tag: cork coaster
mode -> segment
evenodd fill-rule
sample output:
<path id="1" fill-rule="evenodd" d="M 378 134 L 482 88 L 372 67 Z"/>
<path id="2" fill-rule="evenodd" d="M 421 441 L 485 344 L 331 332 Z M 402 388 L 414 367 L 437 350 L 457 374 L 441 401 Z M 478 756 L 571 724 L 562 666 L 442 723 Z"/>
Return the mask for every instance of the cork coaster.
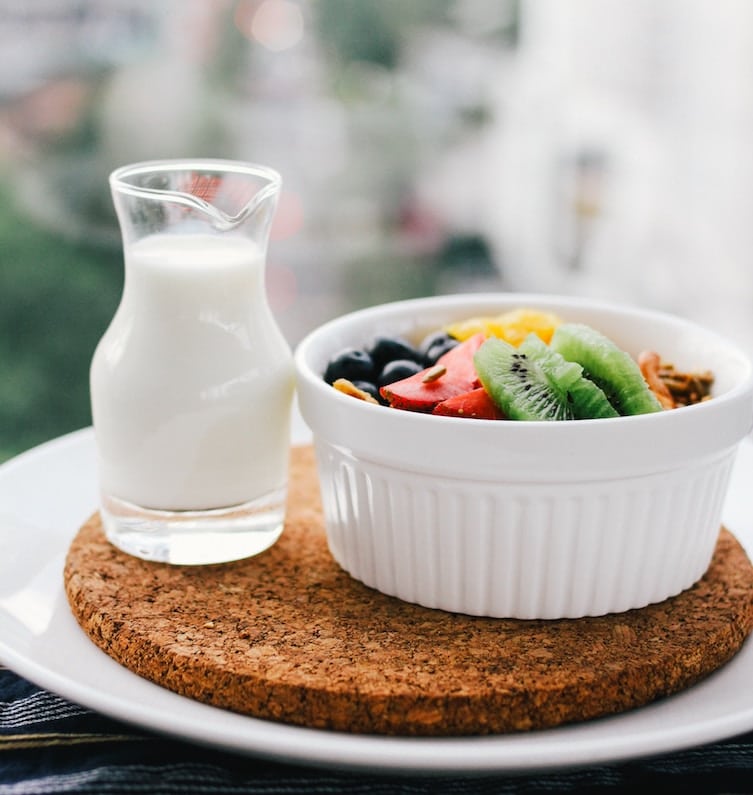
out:
<path id="1" fill-rule="evenodd" d="M 122 553 L 105 540 L 97 514 L 80 529 L 68 552 L 64 575 L 66 592 L 75 618 L 95 644 L 131 671 L 189 698 L 248 715 L 297 725 L 362 733 L 423 736 L 478 735 L 540 729 L 621 712 L 685 689 L 724 664 L 738 651 L 753 626 L 753 567 L 737 540 L 723 527 L 708 574 L 693 588 L 666 602 L 622 614 L 573 620 L 529 621 L 477 618 L 418 607 L 381 594 L 350 578 L 333 560 L 327 548 L 312 449 L 292 450 L 289 517 L 278 544 L 253 559 L 208 567 L 180 567 L 146 562 Z"/>

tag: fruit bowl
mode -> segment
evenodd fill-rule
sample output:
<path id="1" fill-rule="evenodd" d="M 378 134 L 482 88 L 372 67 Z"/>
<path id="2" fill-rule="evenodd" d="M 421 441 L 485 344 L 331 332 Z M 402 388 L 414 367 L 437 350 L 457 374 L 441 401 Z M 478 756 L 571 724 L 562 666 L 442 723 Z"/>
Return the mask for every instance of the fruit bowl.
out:
<path id="1" fill-rule="evenodd" d="M 298 346 L 295 353 L 299 409 L 313 435 L 329 548 L 337 563 L 358 581 L 389 595 L 427 607 L 472 615 L 529 619 L 573 618 L 626 611 L 661 601 L 691 587 L 708 569 L 720 529 L 720 518 L 736 448 L 753 426 L 753 371 L 748 357 L 726 339 L 689 321 L 661 313 L 572 297 L 504 293 L 442 296 L 395 302 L 350 313 L 317 327 Z M 481 420 L 404 411 L 356 399 L 331 387 L 322 376 L 333 353 L 348 346 L 361 347 L 378 334 L 398 335 L 415 342 L 434 330 L 470 317 L 492 315 L 518 307 L 534 307 L 597 329 L 633 357 L 650 349 L 681 370 L 711 370 L 715 378 L 710 399 L 693 405 L 633 416 L 557 421 Z"/>

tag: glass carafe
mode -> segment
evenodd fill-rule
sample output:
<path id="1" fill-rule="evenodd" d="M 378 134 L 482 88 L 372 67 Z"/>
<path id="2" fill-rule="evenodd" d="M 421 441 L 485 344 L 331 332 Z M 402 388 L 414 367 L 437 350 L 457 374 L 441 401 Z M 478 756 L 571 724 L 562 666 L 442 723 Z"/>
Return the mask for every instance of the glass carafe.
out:
<path id="1" fill-rule="evenodd" d="M 121 302 L 94 355 L 91 368 L 91 396 L 101 494 L 100 512 L 107 537 L 118 547 L 140 558 L 182 564 L 218 563 L 260 553 L 276 541 L 283 529 L 288 469 L 290 413 L 294 387 L 292 353 L 267 303 L 264 281 L 267 245 L 281 184 L 280 176 L 270 168 L 232 161 L 151 161 L 123 167 L 111 173 L 110 185 L 123 239 L 125 278 Z"/>

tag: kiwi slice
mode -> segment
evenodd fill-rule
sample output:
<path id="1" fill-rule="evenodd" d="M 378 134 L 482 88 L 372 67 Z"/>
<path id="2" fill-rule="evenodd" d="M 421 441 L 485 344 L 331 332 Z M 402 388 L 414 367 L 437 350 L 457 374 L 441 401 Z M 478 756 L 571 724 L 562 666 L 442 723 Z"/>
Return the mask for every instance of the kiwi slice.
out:
<path id="1" fill-rule="evenodd" d="M 662 406 L 649 388 L 637 364 L 627 352 L 622 350 L 609 338 L 587 325 L 578 323 L 564 323 L 557 328 L 550 343 L 551 349 L 563 356 L 566 360 L 580 364 L 583 368 L 585 375 L 602 389 L 611 403 L 621 415 L 634 415 L 662 411 Z"/>
<path id="2" fill-rule="evenodd" d="M 583 374 L 583 369 L 579 364 L 567 361 L 558 353 L 545 344 L 541 338 L 535 334 L 530 334 L 519 347 L 519 350 L 537 361 L 547 374 L 555 389 L 565 390 L 565 395 L 574 419 L 587 419 L 616 417 L 620 414 L 612 405 L 603 390 Z"/>
<path id="3" fill-rule="evenodd" d="M 583 377 L 581 366 L 552 353 L 536 335 L 532 335 L 517 348 L 496 337 L 488 338 L 475 354 L 474 363 L 481 382 L 498 407 L 511 419 L 551 421 L 588 418 L 596 416 L 617 416 L 603 394 Z"/>

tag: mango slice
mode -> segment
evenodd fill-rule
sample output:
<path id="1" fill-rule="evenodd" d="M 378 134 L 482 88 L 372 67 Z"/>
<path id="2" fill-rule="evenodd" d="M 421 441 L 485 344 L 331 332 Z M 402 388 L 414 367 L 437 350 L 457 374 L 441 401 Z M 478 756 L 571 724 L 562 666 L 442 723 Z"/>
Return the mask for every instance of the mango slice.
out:
<path id="1" fill-rule="evenodd" d="M 452 336 L 463 341 L 481 332 L 488 336 L 499 337 L 516 347 L 522 343 L 529 333 L 533 332 L 548 344 L 554 332 L 562 321 L 556 314 L 528 308 L 517 308 L 495 316 L 480 316 L 448 325 L 444 329 Z"/>

